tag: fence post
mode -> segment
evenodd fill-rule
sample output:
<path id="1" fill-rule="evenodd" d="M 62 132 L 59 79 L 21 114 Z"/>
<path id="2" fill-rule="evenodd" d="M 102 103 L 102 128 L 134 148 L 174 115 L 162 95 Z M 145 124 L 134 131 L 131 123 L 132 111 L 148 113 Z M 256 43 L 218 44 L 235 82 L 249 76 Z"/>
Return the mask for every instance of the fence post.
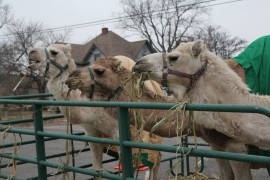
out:
<path id="1" fill-rule="evenodd" d="M 40 161 L 45 161 L 46 159 L 45 150 L 45 146 L 44 137 L 37 134 L 38 131 L 43 131 L 42 111 L 42 106 L 40 105 L 35 104 L 33 105 L 34 121 L 35 134 L 36 146 L 37 164 L 38 172 L 38 176 L 40 180 L 47 180 L 47 170 L 46 166 L 40 164 Z"/>
<path id="2" fill-rule="evenodd" d="M 122 178 L 125 179 L 129 178 L 134 176 L 134 170 L 132 160 L 132 152 L 131 147 L 126 147 L 123 145 L 123 141 L 131 141 L 130 128 L 130 122 L 128 108 L 122 108 L 118 106 L 118 118 L 119 128 L 120 146 L 121 154 L 120 154 L 122 165 Z"/>
<path id="3" fill-rule="evenodd" d="M 190 172 L 190 160 L 189 162 L 190 156 L 187 154 L 185 158 L 186 160 L 186 172 L 187 174 L 186 175 L 188 176 L 193 173 Z M 182 141 L 183 147 L 188 147 L 188 136 L 186 136 L 182 138 Z"/>

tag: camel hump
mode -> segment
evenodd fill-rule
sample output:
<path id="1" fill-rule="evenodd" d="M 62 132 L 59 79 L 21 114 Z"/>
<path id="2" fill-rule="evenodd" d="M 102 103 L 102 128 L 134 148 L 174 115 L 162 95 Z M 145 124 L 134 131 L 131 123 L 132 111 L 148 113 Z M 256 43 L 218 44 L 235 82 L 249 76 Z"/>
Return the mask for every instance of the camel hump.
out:
<path id="1" fill-rule="evenodd" d="M 236 60 L 229 59 L 225 59 L 225 61 L 231 69 L 235 71 L 240 77 L 243 81 L 244 82 L 246 83 L 245 76 L 245 71 L 240 64 L 235 61 Z"/>
<path id="2" fill-rule="evenodd" d="M 145 94 L 151 95 L 149 96 L 153 98 L 156 97 L 157 95 L 162 96 L 163 94 L 163 92 L 161 88 L 161 85 L 155 81 L 151 80 L 148 80 L 144 82 L 144 90 L 143 88 Z"/>
<path id="3" fill-rule="evenodd" d="M 119 55 L 118 56 L 114 56 L 115 59 L 117 59 L 116 63 L 118 64 L 119 62 L 121 69 L 122 67 L 126 69 L 130 72 L 132 72 L 132 69 L 135 64 L 135 61 L 125 56 Z"/>

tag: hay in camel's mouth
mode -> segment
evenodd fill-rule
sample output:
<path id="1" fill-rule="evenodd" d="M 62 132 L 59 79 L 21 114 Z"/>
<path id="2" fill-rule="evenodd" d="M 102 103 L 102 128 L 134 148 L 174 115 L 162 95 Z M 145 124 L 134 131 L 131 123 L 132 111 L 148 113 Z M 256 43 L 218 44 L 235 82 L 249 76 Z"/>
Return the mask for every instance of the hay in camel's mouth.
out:
<path id="1" fill-rule="evenodd" d="M 80 88 L 82 85 L 83 84 L 81 80 L 73 79 L 69 79 L 64 83 L 69 86 L 67 87 L 72 90 L 76 90 Z"/>

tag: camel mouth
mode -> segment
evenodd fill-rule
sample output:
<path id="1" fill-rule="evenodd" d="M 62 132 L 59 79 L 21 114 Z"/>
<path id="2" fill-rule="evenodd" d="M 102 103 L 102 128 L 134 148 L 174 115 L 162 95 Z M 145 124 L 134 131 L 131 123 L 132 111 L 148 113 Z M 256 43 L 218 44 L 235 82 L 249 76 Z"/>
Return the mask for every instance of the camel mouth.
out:
<path id="1" fill-rule="evenodd" d="M 132 71 L 138 73 L 146 73 L 144 72 L 150 73 L 153 71 L 149 70 L 148 66 L 137 64 L 139 65 L 136 65 L 134 66 Z"/>
<path id="2" fill-rule="evenodd" d="M 139 62 L 138 60 L 134 66 L 133 65 L 133 70 L 131 71 L 139 73 L 147 73 L 145 72 L 150 73 L 152 72 L 150 65 L 151 64 L 149 64 L 144 60 L 139 60 Z"/>
<path id="3" fill-rule="evenodd" d="M 41 62 L 40 60 L 29 59 L 29 64 L 32 65 L 37 64 Z"/>

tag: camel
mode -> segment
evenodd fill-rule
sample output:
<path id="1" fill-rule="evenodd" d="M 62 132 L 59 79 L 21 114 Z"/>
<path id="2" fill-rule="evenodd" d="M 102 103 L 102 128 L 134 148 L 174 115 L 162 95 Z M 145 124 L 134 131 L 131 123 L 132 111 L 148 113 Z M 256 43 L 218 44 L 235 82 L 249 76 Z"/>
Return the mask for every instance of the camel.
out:
<path id="1" fill-rule="evenodd" d="M 204 44 L 200 41 L 196 41 L 196 42 L 184 43 L 172 52 L 164 55 L 167 56 L 163 59 L 164 54 L 159 53 L 146 56 L 136 63 L 134 70 L 139 72 L 144 71 L 150 72 L 150 76 L 155 80 L 160 81 L 162 77 L 163 61 L 166 61 L 167 66 L 172 70 L 187 74 L 193 74 L 198 71 L 200 71 L 200 76 L 195 80 L 193 80 L 193 84 L 187 77 L 172 74 L 169 72 L 167 79 L 168 86 L 173 90 L 174 96 L 181 100 L 186 97 L 188 97 L 195 103 L 220 104 L 246 104 L 263 106 L 269 108 L 270 106 L 270 97 L 250 94 L 247 86 L 233 70 L 222 60 L 207 50 Z M 196 115 L 203 117 L 208 117 L 203 121 L 198 121 L 198 124 L 203 124 L 208 127 L 219 131 L 239 141 L 251 144 L 255 146 L 268 148 L 270 145 L 270 134 L 269 130 L 270 124 L 268 117 L 261 115 L 244 113 L 240 113 L 204 112 L 196 112 Z M 205 72 L 201 72 L 204 65 L 205 67 Z M 258 133 L 253 133 L 258 131 Z"/>
<path id="2" fill-rule="evenodd" d="M 38 71 L 48 79 L 47 87 L 50 93 L 52 93 L 56 100 L 65 100 L 68 98 L 69 101 L 88 101 L 88 99 L 78 90 L 71 91 L 68 97 L 69 88 L 64 83 L 64 82 L 72 71 L 76 69 L 75 63 L 71 56 L 71 46 L 68 44 L 52 44 L 46 48 L 40 47 L 32 49 L 29 53 L 29 68 L 34 71 Z M 70 123 L 75 124 L 80 124 L 85 131 L 85 134 L 89 136 L 100 137 L 110 137 L 114 139 L 119 139 L 118 121 L 104 113 L 104 108 L 86 107 L 74 107 L 70 108 L 64 107 L 60 107 L 61 112 L 67 117 L 70 116 Z M 96 143 L 89 143 L 92 161 L 94 170 L 102 170 L 102 163 L 103 145 Z M 154 166 L 150 172 L 150 179 L 156 179 L 157 174 L 161 157 L 160 152 L 151 150 L 143 150 L 141 151 L 149 154 L 149 161 L 154 162 Z M 141 135 L 143 141 L 150 143 L 161 143 L 162 139 L 159 137 L 154 135 L 150 137 L 148 132 L 143 131 Z M 136 138 L 137 130 L 133 127 L 131 127 L 131 132 L 134 140 Z M 132 150 L 133 154 L 137 153 L 138 149 L 133 148 Z M 117 58 L 122 58 L 118 56 Z M 119 152 L 118 147 L 117 150 Z"/>
<path id="3" fill-rule="evenodd" d="M 80 85 L 79 89 L 88 96 L 90 89 L 90 85 L 96 82 L 102 82 L 106 86 L 112 89 L 115 89 L 121 85 L 124 80 L 125 82 L 131 72 L 127 71 L 116 69 L 117 64 L 115 59 L 111 58 L 104 58 L 96 61 L 93 65 L 89 67 L 83 68 L 73 71 L 66 82 L 69 85 L 71 85 L 73 81 L 80 81 Z M 242 143 L 230 137 L 225 134 L 219 132 L 215 129 L 210 128 L 206 127 L 202 124 L 196 124 L 196 134 L 201 137 L 207 142 L 209 143 L 214 150 L 233 152 L 239 152 L 246 153 L 251 150 L 249 147 Z M 221 175 L 221 179 L 251 179 L 250 167 L 250 163 L 244 163 L 232 161 L 217 159 L 219 166 Z M 176 118 L 169 119 L 169 120 L 159 128 L 154 131 L 154 133 L 164 137 L 173 137 L 177 135 L 176 127 L 177 125 Z M 164 111 L 159 111 L 155 112 L 156 116 L 156 119 L 152 119 L 146 118 L 150 113 L 145 110 L 144 113 L 146 121 L 144 128 L 145 130 L 150 131 L 151 129 L 159 120 L 165 113 Z M 129 97 L 127 92 L 131 92 L 131 86 L 128 82 L 125 87 L 126 91 L 123 91 L 119 94 L 118 94 L 114 100 L 119 101 L 132 101 Z M 102 100 L 106 100 L 109 95 L 109 93 L 103 89 L 97 86 L 95 89 L 95 93 L 97 93 L 104 98 Z M 92 69 L 94 75 L 94 79 L 91 78 L 89 74 L 89 68 Z M 146 97 L 143 97 L 142 101 L 154 101 Z M 171 102 L 171 99 L 165 99 L 160 99 L 164 102 Z M 185 124 L 182 129 L 184 133 L 187 127 Z M 110 114 L 114 114 L 110 110 L 106 110 Z M 198 116 L 194 119 L 199 119 Z M 242 69 L 239 70 L 242 72 Z"/>
<path id="4" fill-rule="evenodd" d="M 200 41 L 185 43 L 181 44 L 173 52 L 164 54 L 159 53 L 148 55 L 139 60 L 134 67 L 134 71 L 141 72 L 150 72 L 150 77 L 159 82 L 162 80 L 164 68 L 168 70 L 167 79 L 167 84 L 173 92 L 175 97 L 180 101 L 185 98 L 190 98 L 193 103 L 214 104 L 247 104 L 263 106 L 269 108 L 270 105 L 269 96 L 262 96 L 250 94 L 247 86 L 235 72 L 221 59 L 214 54 L 208 51 L 205 45 Z M 234 139 L 239 148 L 231 148 L 231 152 L 239 152 L 240 148 L 243 152 L 248 152 L 247 145 L 253 145 L 261 148 L 270 149 L 270 134 L 269 130 L 270 124 L 269 118 L 263 115 L 244 113 L 203 112 L 195 112 L 194 114 L 196 123 L 210 129 L 214 129 Z M 242 177 L 234 171 L 235 179 L 251 179 L 250 173 L 246 168 L 243 172 Z M 196 75 L 196 79 L 191 80 L 188 75 Z M 168 67 L 163 67 L 165 63 Z"/>

